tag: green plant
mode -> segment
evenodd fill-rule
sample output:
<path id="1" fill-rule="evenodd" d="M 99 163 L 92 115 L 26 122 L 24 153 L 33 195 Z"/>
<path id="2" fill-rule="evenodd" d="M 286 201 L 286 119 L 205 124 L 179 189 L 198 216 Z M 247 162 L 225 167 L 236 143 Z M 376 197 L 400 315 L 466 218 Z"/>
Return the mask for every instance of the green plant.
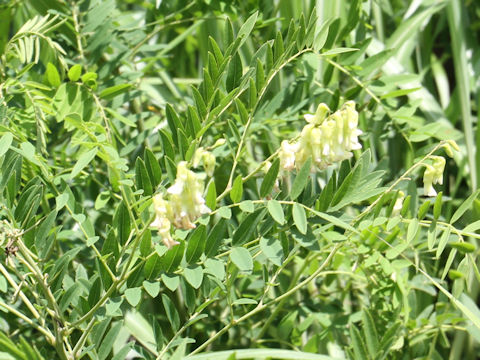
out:
<path id="1" fill-rule="evenodd" d="M 455 358 L 474 357 L 477 342 L 461 347 L 466 334 L 476 341 L 480 327 L 480 313 L 475 303 L 480 275 L 477 264 L 477 180 L 471 115 L 466 57 L 453 52 L 459 94 L 449 97 L 443 65 L 431 50 L 435 36 L 457 26 L 462 8 L 456 1 L 423 1 L 421 6 L 376 1 L 300 2 L 280 1 L 275 3 L 208 1 L 189 2 L 91 1 L 70 2 L 47 0 L 0 4 L 0 216 L 0 292 L 0 356 L 16 359 L 122 359 L 133 353 L 144 359 L 245 359 L 249 358 L 316 359 Z M 466 39 L 461 31 L 451 37 L 455 49 L 465 47 Z M 462 133 L 454 115 L 457 106 L 463 111 Z M 432 17 L 446 20 L 436 28 Z M 477 4 L 464 4 L 477 12 Z"/>

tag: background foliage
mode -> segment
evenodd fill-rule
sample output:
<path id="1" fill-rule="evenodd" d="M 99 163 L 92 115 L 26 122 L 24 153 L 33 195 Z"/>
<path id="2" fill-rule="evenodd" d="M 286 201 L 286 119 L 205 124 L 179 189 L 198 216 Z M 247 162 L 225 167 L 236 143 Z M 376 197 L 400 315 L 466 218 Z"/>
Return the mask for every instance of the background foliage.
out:
<path id="1" fill-rule="evenodd" d="M 305 359 L 475 359 L 480 339 L 480 312 L 476 305 L 480 276 L 477 259 L 478 203 L 477 108 L 479 101 L 479 3 L 474 1 L 320 1 L 116 1 L 0 0 L 0 197 L 1 201 L 0 310 L 0 357 L 7 359 L 123 359 L 130 355 L 148 359 L 237 359 L 256 358 Z M 288 174 L 275 188 L 278 166 L 276 154 L 282 140 L 294 138 L 304 125 L 303 117 L 323 101 L 334 111 L 348 100 L 355 100 L 360 116 L 363 148 L 351 159 L 307 177 L 309 169 Z M 153 228 L 152 195 L 169 187 L 175 179 L 176 163 L 190 160 L 199 145 L 211 149 L 218 159 L 213 178 L 206 177 L 206 201 L 213 213 L 202 217 L 194 230 L 174 233 L 180 244 L 168 251 Z M 432 154 L 444 155 L 445 140 L 456 140 L 461 150 L 448 159 L 443 183 L 436 198 L 423 197 L 422 170 Z M 405 195 L 402 208 L 393 208 L 401 190 Z M 266 159 L 273 161 L 270 172 L 263 172 Z M 227 143 L 213 146 L 221 138 Z"/>

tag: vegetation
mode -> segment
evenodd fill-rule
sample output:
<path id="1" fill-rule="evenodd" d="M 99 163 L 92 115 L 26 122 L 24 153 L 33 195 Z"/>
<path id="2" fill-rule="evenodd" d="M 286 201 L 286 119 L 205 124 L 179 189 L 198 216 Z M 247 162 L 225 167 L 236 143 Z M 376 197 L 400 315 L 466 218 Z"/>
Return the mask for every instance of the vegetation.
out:
<path id="1" fill-rule="evenodd" d="M 0 359 L 190 359 L 476 359 L 480 337 L 478 246 L 480 223 L 477 108 L 479 100 L 479 2 L 450 0 L 224 1 L 0 0 Z"/>

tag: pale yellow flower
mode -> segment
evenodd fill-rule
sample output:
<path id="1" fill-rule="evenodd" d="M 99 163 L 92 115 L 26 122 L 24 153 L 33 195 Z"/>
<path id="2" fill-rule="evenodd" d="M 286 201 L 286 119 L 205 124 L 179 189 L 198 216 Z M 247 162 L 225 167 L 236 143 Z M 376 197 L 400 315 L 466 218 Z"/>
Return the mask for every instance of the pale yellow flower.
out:
<path id="1" fill-rule="evenodd" d="M 423 178 L 424 186 L 424 194 L 427 196 L 436 196 L 437 194 L 432 184 L 438 184 L 443 185 L 443 174 L 446 162 L 444 158 L 440 156 L 432 156 L 432 161 L 433 159 L 432 165 L 426 165 L 426 167 Z"/>
<path id="2" fill-rule="evenodd" d="M 287 140 L 283 140 L 281 144 L 281 148 L 279 153 L 280 163 L 281 168 L 285 170 L 292 170 L 295 166 L 295 154 L 299 146 L 295 143 L 290 144 Z"/>
<path id="3" fill-rule="evenodd" d="M 170 248 L 179 243 L 171 237 L 171 224 L 177 228 L 186 229 L 196 228 L 194 222 L 202 215 L 210 212 L 210 209 L 205 205 L 205 201 L 203 197 L 203 183 L 198 176 L 187 168 L 187 163 L 183 161 L 178 164 L 176 179 L 173 185 L 167 189 L 167 199 L 163 198 L 162 194 L 158 194 L 153 197 L 153 201 L 156 217 L 151 226 L 157 228 L 160 236 L 165 245 Z"/>

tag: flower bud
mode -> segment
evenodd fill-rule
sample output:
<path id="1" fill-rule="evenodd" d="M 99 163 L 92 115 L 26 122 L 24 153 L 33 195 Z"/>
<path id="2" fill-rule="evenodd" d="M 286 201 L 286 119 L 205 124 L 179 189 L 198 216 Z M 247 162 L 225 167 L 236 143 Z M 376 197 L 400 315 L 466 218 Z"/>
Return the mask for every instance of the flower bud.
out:
<path id="1" fill-rule="evenodd" d="M 195 152 L 194 156 L 193 157 L 193 167 L 198 167 L 202 161 L 206 174 L 211 177 L 213 175 L 216 162 L 215 156 L 210 152 L 205 150 L 203 147 L 199 147 Z"/>
<path id="2" fill-rule="evenodd" d="M 448 140 L 443 146 L 445 150 L 445 151 L 449 157 L 453 158 L 453 155 L 452 146 L 454 150 L 458 151 L 460 150 L 457 144 L 454 140 Z"/>

